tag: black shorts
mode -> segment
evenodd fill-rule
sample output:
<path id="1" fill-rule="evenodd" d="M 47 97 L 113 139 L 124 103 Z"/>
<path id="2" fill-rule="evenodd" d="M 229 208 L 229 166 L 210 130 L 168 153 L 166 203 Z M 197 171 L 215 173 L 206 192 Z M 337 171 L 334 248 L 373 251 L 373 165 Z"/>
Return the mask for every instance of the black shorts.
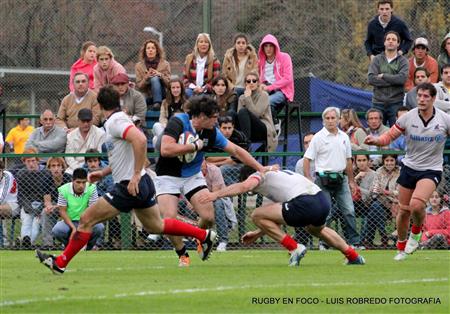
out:
<path id="1" fill-rule="evenodd" d="M 418 171 L 410 168 L 406 166 L 402 166 L 400 172 L 397 182 L 399 184 L 403 187 L 409 189 L 415 189 L 418 181 L 424 179 L 429 179 L 434 182 L 437 187 L 440 182 L 442 177 L 442 172 L 440 171 L 432 170 Z"/>
<path id="2" fill-rule="evenodd" d="M 115 184 L 112 191 L 107 193 L 103 196 L 105 200 L 109 203 L 115 208 L 121 212 L 129 212 L 134 209 L 148 208 L 156 204 L 156 195 L 155 188 L 153 182 L 148 174 L 146 174 L 141 177 L 139 184 L 139 192 L 137 196 L 133 196 L 128 192 L 127 188 L 129 181 L 127 180 Z"/>
<path id="3" fill-rule="evenodd" d="M 287 224 L 287 225 L 295 227 L 303 227 L 308 225 L 319 226 L 324 225 L 331 208 L 330 204 L 324 193 L 321 191 L 315 195 L 300 195 L 289 201 L 282 204 L 282 212 L 283 218 Z"/>

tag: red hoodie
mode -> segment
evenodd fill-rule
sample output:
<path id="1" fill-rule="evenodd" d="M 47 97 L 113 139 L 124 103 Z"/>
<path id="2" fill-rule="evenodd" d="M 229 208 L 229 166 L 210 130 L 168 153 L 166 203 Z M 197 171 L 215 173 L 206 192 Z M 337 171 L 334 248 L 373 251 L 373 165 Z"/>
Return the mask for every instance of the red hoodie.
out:
<path id="1" fill-rule="evenodd" d="M 450 245 L 450 212 L 447 208 L 443 208 L 436 216 L 430 213 L 427 213 L 425 222 L 422 235 L 422 241 L 426 240 L 437 234 L 441 234 L 445 236 L 449 245 Z M 426 231 L 430 236 L 427 238 L 425 235 Z"/>
<path id="2" fill-rule="evenodd" d="M 79 72 L 85 73 L 88 74 L 89 78 L 89 88 L 93 90 L 94 88 L 94 74 L 93 76 L 94 70 L 93 72 L 94 67 L 97 63 L 96 59 L 95 61 L 89 64 L 84 62 L 84 60 L 80 58 L 71 66 L 70 75 L 69 88 L 72 93 L 74 90 L 73 79 L 75 74 Z"/>

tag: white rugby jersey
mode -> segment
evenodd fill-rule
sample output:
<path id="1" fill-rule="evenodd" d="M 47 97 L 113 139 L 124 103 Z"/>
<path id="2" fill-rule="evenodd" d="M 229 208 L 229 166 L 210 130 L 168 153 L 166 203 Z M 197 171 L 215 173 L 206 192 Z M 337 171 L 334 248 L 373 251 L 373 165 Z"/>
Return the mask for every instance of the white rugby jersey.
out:
<path id="1" fill-rule="evenodd" d="M 134 154 L 132 144 L 125 140 L 126 135 L 130 128 L 134 127 L 134 124 L 128 115 L 121 111 L 112 114 L 106 121 L 104 125 L 106 133 L 105 145 L 108 153 L 109 165 L 112 170 L 112 176 L 115 183 L 125 180 L 130 180 L 134 173 Z M 145 170 L 142 168 L 141 175 L 145 174 Z"/>
<path id="2" fill-rule="evenodd" d="M 446 140 L 450 133 L 450 115 L 434 107 L 434 117 L 427 123 L 420 117 L 418 108 L 414 108 L 399 118 L 396 123 L 396 127 L 404 133 L 407 147 L 405 157 L 402 161 L 407 167 L 419 171 L 430 170 L 443 171 L 443 152 Z"/>
<path id="3" fill-rule="evenodd" d="M 286 202 L 300 195 L 315 195 L 321 190 L 318 186 L 300 174 L 287 170 L 282 170 L 278 171 L 268 171 L 263 178 L 258 171 L 250 176 L 255 178 L 259 181 L 259 185 L 253 190 L 258 193 L 259 193 L 275 202 Z"/>
<path id="4" fill-rule="evenodd" d="M 17 184 L 15 179 L 11 172 L 5 170 L 4 169 L 2 178 L 0 180 L 0 204 L 11 203 L 17 203 Z"/>

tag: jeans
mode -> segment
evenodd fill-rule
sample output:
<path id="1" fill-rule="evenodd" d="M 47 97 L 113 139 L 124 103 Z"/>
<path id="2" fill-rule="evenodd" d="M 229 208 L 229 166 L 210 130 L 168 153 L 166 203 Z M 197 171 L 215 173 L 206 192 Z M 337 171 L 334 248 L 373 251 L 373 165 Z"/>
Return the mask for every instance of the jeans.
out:
<path id="1" fill-rule="evenodd" d="M 396 102 L 398 103 L 385 104 L 373 103 L 373 108 L 380 110 L 383 114 L 383 124 L 385 125 L 389 125 L 387 124 L 388 122 L 390 127 L 391 127 L 395 124 L 396 120 L 396 113 L 399 108 L 403 107 L 403 102 Z"/>
<path id="2" fill-rule="evenodd" d="M 382 238 L 386 237 L 385 225 L 386 217 L 386 209 L 378 200 L 374 200 L 371 205 L 369 209 L 365 223 L 365 227 L 363 229 L 362 238 L 364 242 L 372 243 L 374 239 L 376 230 L 378 229 L 379 233 Z"/>
<path id="3" fill-rule="evenodd" d="M 150 79 L 150 87 L 152 96 L 153 104 L 157 103 L 161 104 L 164 97 L 164 87 L 161 80 L 159 76 L 155 76 L 151 78 Z"/>
<path id="4" fill-rule="evenodd" d="M 53 227 L 52 232 L 53 236 L 59 241 L 65 245 L 68 244 L 71 233 L 71 228 L 63 221 L 58 221 L 56 225 Z M 87 249 L 91 249 L 95 245 L 101 245 L 103 238 L 102 240 L 104 230 L 104 226 L 102 223 L 98 223 L 93 227 L 91 235 L 87 245 Z M 76 228 L 78 227 L 79 221 L 72 221 Z"/>
<path id="5" fill-rule="evenodd" d="M 229 229 L 228 220 L 225 214 L 225 204 L 223 200 L 224 199 L 217 199 L 214 203 L 216 225 L 218 237 L 218 242 L 223 242 L 228 243 L 228 235 Z"/>
<path id="6" fill-rule="evenodd" d="M 240 171 L 243 166 L 243 164 L 232 164 L 234 165 L 229 164 L 225 164 L 221 166 L 220 165 L 220 169 L 226 186 L 239 182 L 239 179 Z"/>
<path id="7" fill-rule="evenodd" d="M 285 95 L 280 91 L 279 90 L 274 92 L 269 95 L 269 102 L 271 107 L 272 117 L 275 121 L 277 114 L 282 109 L 285 104 L 287 99 Z"/>
<path id="8" fill-rule="evenodd" d="M 53 212 L 48 214 L 44 211 L 43 211 L 41 215 L 42 221 L 41 220 L 42 228 L 42 245 L 45 246 L 53 246 L 53 239 L 52 230 L 59 218 L 58 210 L 56 208 Z"/>
<path id="9" fill-rule="evenodd" d="M 21 239 L 22 239 L 26 236 L 30 237 L 32 245 L 33 244 L 37 238 L 39 234 L 40 228 L 40 217 L 33 214 L 30 214 L 26 213 L 22 208 L 20 216 L 21 222 Z"/>
<path id="10" fill-rule="evenodd" d="M 319 178 L 316 179 L 316 183 L 322 190 L 325 194 L 329 201 L 332 205 L 331 199 L 334 198 L 336 202 L 337 207 L 340 211 L 344 224 L 343 228 L 344 230 L 344 235 L 348 243 L 352 245 L 360 244 L 360 239 L 358 233 L 356 229 L 356 225 L 355 212 L 350 190 L 348 183 L 348 177 L 344 175 L 344 180 L 340 187 L 335 188 L 331 189 L 323 186 L 321 183 Z M 332 211 L 330 211 L 330 214 L 327 218 L 327 226 L 332 216 Z"/>

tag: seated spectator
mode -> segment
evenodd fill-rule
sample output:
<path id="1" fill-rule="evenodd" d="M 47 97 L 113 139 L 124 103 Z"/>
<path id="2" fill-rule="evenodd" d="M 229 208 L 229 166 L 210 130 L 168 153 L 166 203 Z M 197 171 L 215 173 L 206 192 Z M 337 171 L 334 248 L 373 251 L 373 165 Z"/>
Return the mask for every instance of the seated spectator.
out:
<path id="1" fill-rule="evenodd" d="M 33 147 L 37 149 L 38 153 L 63 153 L 65 150 L 67 135 L 65 130 L 55 125 L 55 115 L 51 110 L 47 109 L 40 116 L 40 123 L 42 126 L 35 129 L 31 134 L 26 144 L 25 148 Z"/>
<path id="2" fill-rule="evenodd" d="M 246 35 L 242 34 L 238 34 L 233 38 L 234 46 L 225 52 L 222 69 L 222 74 L 228 81 L 230 89 L 234 89 L 234 91 L 239 98 L 244 93 L 245 87 L 245 76 L 250 72 L 258 70 L 258 61 L 255 48 L 250 44 Z"/>
<path id="3" fill-rule="evenodd" d="M 387 237 L 385 226 L 387 218 L 387 213 L 389 213 L 392 218 L 396 217 L 398 198 L 397 180 L 400 174 L 400 169 L 396 164 L 396 155 L 382 155 L 382 165 L 376 172 L 371 191 L 373 200 L 369 208 L 367 215 L 366 223 L 363 228 L 364 234 L 362 233 L 363 245 L 370 248 L 374 246 L 373 241 L 377 228 L 381 238 L 382 247 L 386 247 L 388 244 L 388 235 Z"/>
<path id="4" fill-rule="evenodd" d="M 424 68 L 428 71 L 429 75 L 429 81 L 432 83 L 438 83 L 439 70 L 437 61 L 432 56 L 428 55 L 429 49 L 429 44 L 427 39 L 423 37 L 419 37 L 415 39 L 413 47 L 413 55 L 409 59 L 409 71 L 407 80 L 405 86 L 406 91 L 410 91 L 417 84 L 414 84 L 414 76 L 416 68 L 420 67 Z"/>
<path id="5" fill-rule="evenodd" d="M 97 49 L 96 45 L 93 41 L 88 41 L 83 43 L 80 53 L 80 57 L 71 67 L 70 71 L 69 88 L 70 92 L 74 92 L 75 88 L 73 83 L 75 74 L 78 73 L 84 73 L 88 75 L 89 85 L 89 89 L 94 89 L 94 67 L 97 63 L 96 57 Z"/>
<path id="6" fill-rule="evenodd" d="M 213 94 L 216 101 L 219 106 L 220 111 L 218 112 L 222 116 L 227 116 L 225 115 L 232 116 L 234 119 L 237 114 L 237 98 L 236 94 L 233 90 L 229 88 L 229 84 L 227 80 L 221 76 L 217 76 L 219 77 L 214 78 L 212 82 Z"/>
<path id="7" fill-rule="evenodd" d="M 165 58 L 164 50 L 157 41 L 151 39 L 145 41 L 139 52 L 139 58 L 142 60 L 135 65 L 136 81 L 136 88 L 146 96 L 146 104 L 153 110 L 160 110 L 160 107 L 165 96 L 165 90 L 169 83 L 171 74 L 171 70 L 169 62 Z"/>
<path id="8" fill-rule="evenodd" d="M 62 219 L 54 227 L 52 231 L 53 235 L 57 240 L 66 245 L 75 232 L 78 226 L 81 214 L 83 214 L 87 207 L 93 204 L 97 201 L 98 197 L 96 185 L 87 182 L 87 170 L 80 168 L 74 169 L 72 182 L 65 184 L 58 188 L 58 204 L 59 213 Z M 102 223 L 98 223 L 93 227 L 91 236 L 87 246 L 87 250 L 96 250 L 102 241 L 104 227 Z"/>
<path id="9" fill-rule="evenodd" d="M 439 73 L 441 73 L 443 66 L 447 64 L 450 64 L 450 32 L 448 33 L 447 33 L 442 42 L 440 48 L 440 53 L 437 60 L 439 68 Z"/>
<path id="10" fill-rule="evenodd" d="M 356 112 L 352 109 L 344 109 L 341 111 L 341 115 L 339 123 L 341 129 L 349 136 L 352 150 L 368 150 L 369 146 L 363 143 L 367 135 L 366 131 L 365 131 L 364 127 L 358 117 Z"/>
<path id="11" fill-rule="evenodd" d="M 8 133 L 4 141 L 9 144 L 10 151 L 14 150 L 14 154 L 21 154 L 24 152 L 26 143 L 31 134 L 34 130 L 34 127 L 30 126 L 30 122 L 29 118 L 18 118 L 18 125 L 11 129 Z"/>
<path id="12" fill-rule="evenodd" d="M 372 108 L 367 111 L 366 116 L 368 127 L 366 130 L 366 134 L 378 137 L 383 134 L 389 131 L 388 127 L 382 124 L 383 118 L 383 113 L 377 109 Z M 369 155 L 370 161 L 373 167 L 377 167 L 381 162 L 381 155 L 379 154 L 377 155 Z M 379 151 L 387 148 L 388 147 L 369 146 L 368 151 Z"/>
<path id="13" fill-rule="evenodd" d="M 315 133 L 313 132 L 309 132 L 304 135 L 303 140 L 303 147 L 304 147 L 303 151 L 306 152 L 313 137 Z M 295 166 L 295 172 L 304 175 L 303 169 L 303 165 L 304 159 L 302 156 L 297 162 Z M 310 175 L 314 182 L 315 178 L 316 179 L 315 175 L 315 171 L 314 160 L 311 160 L 310 165 Z"/>
<path id="14" fill-rule="evenodd" d="M 448 249 L 450 244 L 450 211 L 444 202 L 444 196 L 437 191 L 434 191 L 429 201 L 430 203 L 430 207 L 428 207 L 422 234 L 421 245 L 422 248 L 431 249 Z"/>
<path id="15" fill-rule="evenodd" d="M 402 134 L 390 144 L 389 149 L 400 151 L 406 151 L 406 140 L 404 134 Z M 402 107 L 397 110 L 396 116 L 397 120 L 404 114 L 408 112 L 409 111 L 407 107 Z M 401 164 L 401 162 L 404 157 L 403 155 L 398 155 L 397 158 L 398 163 Z"/>
<path id="16" fill-rule="evenodd" d="M 105 46 L 100 46 L 97 50 L 97 63 L 94 67 L 94 92 L 98 93 L 101 88 L 111 83 L 113 77 L 120 73 L 126 73 L 125 69 L 120 63 L 115 60 L 111 49 Z"/>
<path id="17" fill-rule="evenodd" d="M 417 86 L 422 83 L 429 82 L 430 82 L 429 78 L 429 74 L 427 70 L 425 68 L 421 67 L 417 67 L 414 72 L 414 87 L 407 92 L 404 99 L 404 106 L 410 109 L 417 107 L 417 90 L 416 86 Z"/>
<path id="18" fill-rule="evenodd" d="M 189 98 L 195 95 L 199 95 L 205 93 L 212 93 L 212 88 L 211 83 L 214 78 L 220 75 L 220 63 L 215 54 L 209 34 L 205 33 L 200 33 L 197 37 L 194 47 L 193 52 L 186 56 L 183 77 L 183 79 L 187 97 Z"/>
<path id="19" fill-rule="evenodd" d="M 78 126 L 78 112 L 84 108 L 90 109 L 93 113 L 93 123 L 99 127 L 101 120 L 101 111 L 97 101 L 97 94 L 88 88 L 89 84 L 89 79 L 87 74 L 81 73 L 76 73 L 73 80 L 74 84 L 74 91 L 65 96 L 60 105 L 56 118 L 56 124 L 69 132 Z"/>
<path id="20" fill-rule="evenodd" d="M 0 132 L 0 153 L 1 153 L 3 152 L 4 144 L 3 134 Z"/>
<path id="21" fill-rule="evenodd" d="M 53 250 L 54 248 L 52 229 L 57 222 L 59 217 L 57 207 L 58 193 L 57 189 L 65 183 L 71 182 L 72 178 L 69 174 L 65 173 L 67 166 L 63 157 L 51 157 L 47 160 L 46 167 L 50 172 L 52 179 L 50 182 L 46 182 L 48 191 L 50 195 L 45 199 L 44 208 L 41 215 L 42 235 L 42 248 L 48 250 Z"/>
<path id="22" fill-rule="evenodd" d="M 17 198 L 17 184 L 13 174 L 5 169 L 5 163 L 0 159 L 0 220 L 6 218 L 11 218 L 19 215 L 20 211 Z M 4 236 L 0 232 L 0 237 Z"/>
<path id="23" fill-rule="evenodd" d="M 162 134 L 165 128 L 170 117 L 176 113 L 183 112 L 185 111 L 187 103 L 184 86 L 182 80 L 178 78 L 174 78 L 169 81 L 168 85 L 167 96 L 164 100 L 162 104 L 159 118 L 159 122 L 156 122 L 153 126 L 152 132 L 154 137 L 153 138 L 153 146 L 156 147 L 157 145 L 157 141 Z"/>
<path id="24" fill-rule="evenodd" d="M 140 92 L 129 86 L 129 78 L 127 74 L 123 73 L 120 73 L 112 78 L 111 83 L 120 96 L 120 101 L 121 109 L 129 115 L 132 116 L 137 116 L 141 121 L 145 121 L 147 106 L 144 97 Z"/>
<path id="25" fill-rule="evenodd" d="M 450 115 L 450 63 L 442 66 L 441 73 L 441 78 L 442 80 L 438 83 L 433 85 L 437 88 L 437 93 L 436 98 L 434 104 L 435 107 L 442 110 Z"/>
<path id="26" fill-rule="evenodd" d="M 265 91 L 270 95 L 269 100 L 273 118 L 278 125 L 277 114 L 283 107 L 286 101 L 293 101 L 294 95 L 294 88 L 293 69 L 291 57 L 288 53 L 281 52 L 278 41 L 273 35 L 269 34 L 263 38 L 260 44 L 258 52 L 259 62 L 259 73 L 261 85 L 261 90 Z"/>
<path id="27" fill-rule="evenodd" d="M 111 173 L 108 175 L 103 177 L 98 181 L 96 183 L 98 196 L 101 197 L 112 189 L 114 184 Z M 83 164 L 83 169 L 87 170 L 89 173 L 94 171 L 103 169 L 108 165 L 98 157 L 90 157 L 86 156 L 84 166 Z M 85 152 L 88 154 L 93 153 L 99 153 L 99 151 L 95 149 L 89 149 Z"/>
<path id="28" fill-rule="evenodd" d="M 239 128 L 252 142 L 261 141 L 267 141 L 267 151 L 271 152 L 276 150 L 278 139 L 273 122 L 271 109 L 269 103 L 269 97 L 267 93 L 259 88 L 259 75 L 255 72 L 251 72 L 245 77 L 246 83 L 246 88 L 244 94 L 240 96 L 238 104 L 238 114 Z"/>
<path id="29" fill-rule="evenodd" d="M 94 149 L 101 152 L 102 145 L 105 141 L 105 137 L 106 135 L 104 130 L 93 125 L 93 115 L 91 110 L 85 108 L 78 111 L 78 128 L 69 133 L 67 137 L 66 153 L 84 153 L 90 149 Z M 77 168 L 82 167 L 85 161 L 83 157 L 66 157 L 66 161 L 68 165 L 66 172 L 70 174 Z"/>

